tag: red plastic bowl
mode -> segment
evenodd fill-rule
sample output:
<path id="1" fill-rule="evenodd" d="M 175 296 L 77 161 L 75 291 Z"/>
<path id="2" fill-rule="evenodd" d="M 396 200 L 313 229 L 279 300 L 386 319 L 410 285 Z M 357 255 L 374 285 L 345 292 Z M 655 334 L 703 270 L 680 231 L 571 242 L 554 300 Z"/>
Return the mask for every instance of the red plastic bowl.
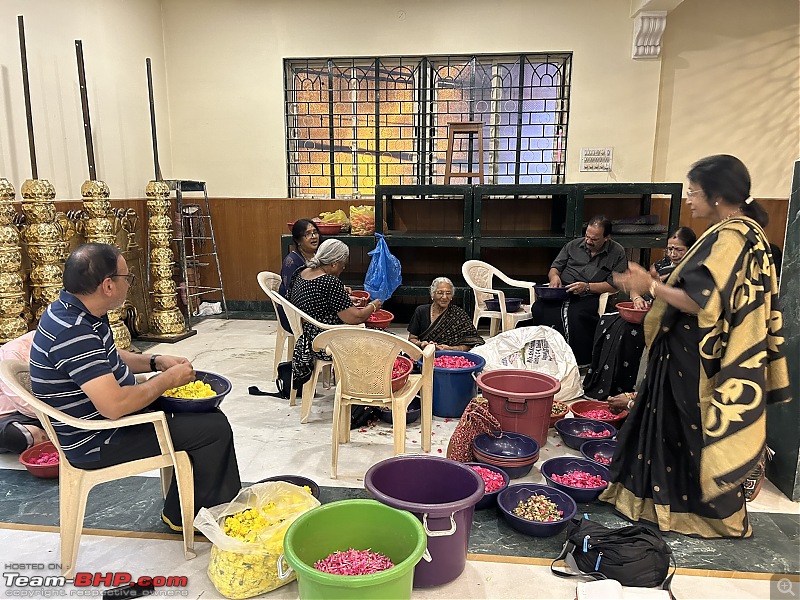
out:
<path id="1" fill-rule="evenodd" d="M 603 401 L 591 400 L 578 400 L 569 405 L 571 412 L 577 417 L 592 419 L 609 423 L 618 429 L 624 421 L 628 415 L 628 410 L 623 411 L 609 419 L 599 419 L 595 417 L 590 417 L 585 414 L 587 411 L 604 409 L 608 410 L 608 403 Z"/>
<path id="2" fill-rule="evenodd" d="M 353 301 L 353 305 L 360 307 L 365 307 L 370 299 L 370 293 L 366 291 L 359 290 L 355 290 L 350 292 L 350 297 L 357 299 Z"/>
<path id="3" fill-rule="evenodd" d="M 650 309 L 650 304 L 648 304 L 646 309 L 635 309 L 633 302 L 617 302 L 616 307 L 621 317 L 626 321 L 633 324 L 641 324 L 645 316 Z"/>
<path id="4" fill-rule="evenodd" d="M 341 225 L 336 223 L 325 223 L 314 221 L 315 224 L 321 235 L 335 235 L 341 233 Z"/>
<path id="5" fill-rule="evenodd" d="M 554 427 L 556 422 L 563 418 L 568 414 L 569 410 L 569 406 L 562 402 L 554 401 L 553 404 L 553 410 L 560 408 L 556 413 L 551 412 L 550 420 L 549 425 L 550 428 Z"/>
<path id="6" fill-rule="evenodd" d="M 365 323 L 366 327 L 378 329 L 387 329 L 395 317 L 391 312 L 385 310 L 379 309 L 372 314 Z"/>
<path id="7" fill-rule="evenodd" d="M 402 389 L 406 384 L 413 367 L 413 363 L 409 358 L 402 356 L 398 356 L 396 360 L 406 363 L 407 369 L 405 373 L 397 378 L 393 378 L 391 382 L 392 392 L 395 393 Z"/>
<path id="8" fill-rule="evenodd" d="M 35 460 L 45 453 L 58 452 L 52 442 L 47 441 L 35 445 L 27 449 L 19 456 L 19 460 L 32 475 L 42 478 L 57 478 L 59 474 L 59 463 L 43 465 L 35 464 Z"/>

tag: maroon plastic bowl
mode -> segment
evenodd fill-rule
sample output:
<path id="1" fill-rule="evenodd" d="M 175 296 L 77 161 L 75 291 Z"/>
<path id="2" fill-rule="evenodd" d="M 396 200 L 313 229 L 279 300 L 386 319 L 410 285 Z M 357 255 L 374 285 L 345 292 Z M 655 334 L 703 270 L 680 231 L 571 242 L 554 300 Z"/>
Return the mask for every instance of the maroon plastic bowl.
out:
<path id="1" fill-rule="evenodd" d="M 59 474 L 59 462 L 52 464 L 36 464 L 35 460 L 39 458 L 42 454 L 57 452 L 54 444 L 50 441 L 46 441 L 35 445 L 29 448 L 19 455 L 19 462 L 25 466 L 28 471 L 36 477 L 45 478 L 56 478 Z"/>
<path id="2" fill-rule="evenodd" d="M 648 311 L 650 310 L 650 304 L 647 304 L 647 309 L 636 309 L 633 302 L 619 302 L 615 305 L 618 311 L 623 320 L 633 324 L 641 324 Z"/>
<path id="3" fill-rule="evenodd" d="M 381 309 L 379 309 L 372 314 L 365 323 L 366 327 L 377 329 L 387 329 L 395 317 L 391 312 Z"/>

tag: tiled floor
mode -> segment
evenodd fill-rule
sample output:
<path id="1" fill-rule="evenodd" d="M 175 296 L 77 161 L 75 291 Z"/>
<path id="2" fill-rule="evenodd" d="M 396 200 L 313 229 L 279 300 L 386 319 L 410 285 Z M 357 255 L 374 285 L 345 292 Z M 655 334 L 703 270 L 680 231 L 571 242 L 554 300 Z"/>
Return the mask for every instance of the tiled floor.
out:
<path id="1" fill-rule="evenodd" d="M 323 487 L 322 501 L 363 495 L 363 475 L 369 466 L 392 455 L 391 429 L 385 424 L 352 433 L 352 443 L 340 449 L 339 479 L 330 480 L 330 433 L 332 394 L 320 388 L 307 425 L 299 425 L 299 408 L 277 398 L 247 395 L 251 384 L 271 391 L 275 321 L 208 319 L 197 325 L 198 334 L 174 345 L 159 345 L 155 351 L 188 356 L 197 368 L 223 373 L 234 382 L 234 389 L 222 405 L 234 428 L 242 480 L 249 483 L 274 474 L 293 473 L 311 477 Z M 673 585 L 676 598 L 779 598 L 800 591 L 799 504 L 791 502 L 768 483 L 752 505 L 755 537 L 742 541 L 708 541 L 668 535 L 681 567 Z M 77 569 L 84 572 L 129 570 L 136 575 L 184 575 L 188 577 L 187 598 L 221 598 L 206 575 L 210 545 L 198 542 L 198 557 L 185 563 L 179 537 L 167 532 L 157 519 L 159 505 L 156 479 L 141 477 L 103 487 L 92 493 Z M 475 514 L 468 565 L 463 575 L 450 584 L 432 589 L 414 591 L 414 598 L 574 598 L 576 582 L 551 576 L 548 565 L 560 545 L 559 539 L 545 540 L 526 538 L 511 531 L 491 510 Z M 58 562 L 57 507 L 57 482 L 31 479 L 12 456 L 0 456 L 0 475 L 6 491 L 0 501 L 0 559 L 8 573 L 14 565 L 44 564 L 44 572 L 20 569 L 21 574 L 58 574 L 47 565 Z M 434 418 L 433 455 L 443 455 L 456 421 Z M 601 522 L 622 523 L 605 505 L 594 504 L 580 507 Z M 542 459 L 574 452 L 552 437 L 542 450 Z M 407 438 L 407 451 L 419 453 L 419 423 L 410 427 Z M 297 586 L 294 582 L 268 595 L 274 598 L 297 598 Z M 777 580 L 787 577 L 793 586 L 785 595 L 776 590 Z M 541 481 L 538 468 L 520 481 Z M 7 596 L 20 590 L 6 589 Z M 7 577 L 0 586 L 9 586 Z"/>

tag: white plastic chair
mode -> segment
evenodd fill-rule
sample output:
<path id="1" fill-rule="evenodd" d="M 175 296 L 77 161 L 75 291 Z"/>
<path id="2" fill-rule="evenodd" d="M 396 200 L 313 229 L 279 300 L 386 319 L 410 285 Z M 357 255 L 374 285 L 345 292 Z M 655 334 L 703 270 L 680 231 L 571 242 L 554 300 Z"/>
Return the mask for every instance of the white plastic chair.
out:
<path id="1" fill-rule="evenodd" d="M 267 291 L 267 295 L 275 302 L 281 305 L 291 326 L 295 339 L 299 339 L 303 332 L 303 320 L 323 330 L 335 329 L 345 327 L 352 327 L 345 325 L 333 325 L 321 323 L 294 305 L 288 300 L 276 292 Z M 329 380 L 331 376 L 331 361 L 315 360 L 311 379 L 303 385 L 301 404 L 301 423 L 307 423 L 310 413 L 312 403 L 320 373 L 325 372 Z M 294 406 L 296 402 L 296 392 L 293 385 L 290 391 L 290 406 Z M 365 327 L 361 325 L 356 327 Z"/>
<path id="2" fill-rule="evenodd" d="M 337 477 L 338 452 L 340 443 L 350 442 L 350 413 L 352 405 L 363 405 L 392 408 L 394 455 L 405 453 L 406 423 L 406 413 L 408 406 L 421 390 L 421 446 L 423 451 L 429 452 L 431 447 L 433 376 L 435 349 L 433 345 L 427 346 L 424 351 L 406 340 L 386 332 L 349 326 L 322 332 L 313 340 L 314 350 L 325 350 L 332 355 L 337 377 L 334 405 L 332 433 L 332 460 L 331 465 L 332 479 Z M 402 350 L 413 360 L 422 359 L 422 374 L 411 374 L 403 388 L 396 392 L 392 392 L 391 378 L 394 360 Z"/>
<path id="3" fill-rule="evenodd" d="M 277 378 L 278 365 L 282 360 L 284 348 L 284 341 L 287 345 L 286 350 L 287 360 L 291 360 L 293 353 L 296 339 L 293 333 L 285 330 L 280 320 L 277 305 L 270 296 L 273 305 L 273 309 L 278 320 L 278 326 L 276 332 L 276 337 L 274 359 L 273 380 Z M 281 278 L 278 274 L 267 271 L 262 271 L 257 275 L 257 279 L 260 286 L 265 293 L 269 290 L 278 293 L 281 282 Z"/>
<path id="4" fill-rule="evenodd" d="M 478 260 L 468 260 L 462 266 L 462 274 L 467 284 L 472 288 L 475 298 L 475 306 L 473 316 L 473 322 L 476 329 L 481 318 L 486 317 L 490 319 L 490 337 L 496 335 L 500 329 L 504 332 L 515 328 L 518 322 L 532 319 L 531 307 L 535 301 L 534 283 L 512 279 L 488 263 Z M 507 313 L 505 303 L 505 292 L 493 288 L 493 280 L 494 276 L 509 286 L 528 290 L 529 304 L 522 304 L 519 311 L 515 313 Z M 499 311 L 486 310 L 485 300 L 496 298 L 499 302 Z"/>
<path id="5" fill-rule="evenodd" d="M 103 419 L 91 420 L 72 417 L 33 396 L 30 390 L 29 365 L 20 361 L 10 360 L 0 362 L 0 377 L 15 393 L 32 407 L 59 454 L 59 511 L 60 515 L 61 565 L 62 574 L 68 578 L 74 575 L 88 495 L 94 485 L 160 469 L 161 474 L 162 496 L 166 495 L 174 471 L 176 475 L 180 501 L 184 544 L 184 555 L 187 560 L 195 557 L 194 546 L 194 488 L 192 464 L 186 451 L 174 451 L 165 415 L 162 411 L 148 412 L 125 416 L 115 420 Z M 93 470 L 78 469 L 70 464 L 60 445 L 51 419 L 79 429 L 94 431 L 151 423 L 154 427 L 161 451 L 160 455 Z"/>

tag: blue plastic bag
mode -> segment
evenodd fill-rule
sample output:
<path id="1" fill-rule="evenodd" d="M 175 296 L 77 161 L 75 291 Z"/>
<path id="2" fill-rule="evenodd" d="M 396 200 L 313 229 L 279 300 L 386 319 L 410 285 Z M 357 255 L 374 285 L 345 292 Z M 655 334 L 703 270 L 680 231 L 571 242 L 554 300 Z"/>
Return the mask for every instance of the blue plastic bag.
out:
<path id="1" fill-rule="evenodd" d="M 368 253 L 372 258 L 365 277 L 364 288 L 369 292 L 371 297 L 385 302 L 402 283 L 401 265 L 398 259 L 394 256 L 390 252 L 382 234 L 375 234 L 377 241 L 376 248 Z"/>

